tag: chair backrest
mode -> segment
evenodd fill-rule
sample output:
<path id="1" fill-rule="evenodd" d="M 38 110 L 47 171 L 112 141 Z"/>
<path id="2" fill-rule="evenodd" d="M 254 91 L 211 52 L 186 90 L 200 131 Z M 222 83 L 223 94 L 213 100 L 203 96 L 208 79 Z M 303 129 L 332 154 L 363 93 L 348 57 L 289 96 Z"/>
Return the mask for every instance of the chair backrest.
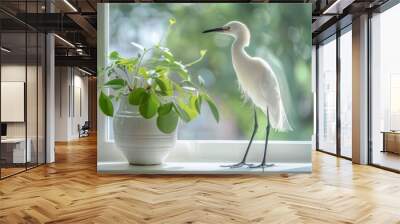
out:
<path id="1" fill-rule="evenodd" d="M 84 126 L 83 124 L 82 128 L 86 128 L 89 129 L 90 128 L 90 124 L 89 121 L 85 121 Z"/>

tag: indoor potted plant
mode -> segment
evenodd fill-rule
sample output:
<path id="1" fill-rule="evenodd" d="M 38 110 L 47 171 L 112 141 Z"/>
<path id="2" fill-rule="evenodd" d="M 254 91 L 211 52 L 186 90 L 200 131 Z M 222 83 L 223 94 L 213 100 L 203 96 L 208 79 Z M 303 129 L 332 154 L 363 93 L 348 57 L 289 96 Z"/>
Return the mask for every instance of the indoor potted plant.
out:
<path id="1" fill-rule="evenodd" d="M 213 100 L 206 92 L 203 79 L 198 75 L 197 81 L 192 81 L 192 75 L 187 68 L 201 61 L 206 53 L 205 49 L 200 51 L 200 57 L 191 63 L 185 64 L 177 60 L 169 49 L 160 45 L 161 42 L 150 48 L 146 49 L 135 43 L 133 44 L 141 49 L 141 53 L 137 57 L 127 58 L 122 56 L 116 51 L 109 53 L 110 64 L 100 71 L 101 78 L 108 81 L 100 86 L 99 107 L 105 115 L 113 117 L 113 127 L 115 143 L 131 164 L 142 165 L 153 165 L 162 163 L 168 153 L 175 145 L 177 138 L 177 128 L 179 121 L 189 122 L 200 114 L 202 102 L 206 102 L 217 122 L 220 120 L 218 110 Z M 169 28 L 175 23 L 175 19 L 169 19 Z M 114 112 L 114 103 L 118 107 Z"/>

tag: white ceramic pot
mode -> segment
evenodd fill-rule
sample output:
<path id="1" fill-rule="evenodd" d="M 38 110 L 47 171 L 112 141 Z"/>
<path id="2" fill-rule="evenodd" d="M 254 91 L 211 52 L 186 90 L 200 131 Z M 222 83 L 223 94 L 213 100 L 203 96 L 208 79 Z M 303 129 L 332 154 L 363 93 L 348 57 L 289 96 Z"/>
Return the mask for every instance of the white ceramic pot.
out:
<path id="1" fill-rule="evenodd" d="M 138 106 L 133 106 L 129 104 L 126 97 L 121 97 L 117 112 L 114 116 L 113 123 L 114 137 L 116 145 L 123 153 L 129 162 L 130 164 L 139 165 L 155 165 L 163 163 L 169 152 L 175 147 L 177 138 L 177 130 L 170 134 L 165 134 L 159 130 L 156 124 L 156 116 L 151 119 L 146 119 L 141 116 L 138 111 Z"/>

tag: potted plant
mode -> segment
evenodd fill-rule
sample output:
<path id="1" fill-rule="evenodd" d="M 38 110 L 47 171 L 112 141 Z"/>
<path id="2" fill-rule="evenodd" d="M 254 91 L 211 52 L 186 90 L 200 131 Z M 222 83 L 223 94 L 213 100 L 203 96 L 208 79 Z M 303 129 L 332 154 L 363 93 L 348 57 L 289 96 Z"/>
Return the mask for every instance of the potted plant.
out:
<path id="1" fill-rule="evenodd" d="M 213 100 L 206 92 L 204 82 L 201 76 L 197 76 L 197 81 L 192 80 L 192 75 L 189 71 L 190 66 L 201 61 L 206 54 L 206 50 L 201 50 L 199 58 L 193 62 L 185 64 L 178 60 L 168 48 L 161 46 L 160 42 L 148 49 L 142 48 L 139 44 L 132 43 L 142 50 L 136 57 L 127 58 L 114 51 L 109 54 L 109 65 L 101 69 L 100 75 L 102 80 L 109 80 L 100 86 L 99 107 L 104 114 L 113 118 L 113 127 L 115 143 L 131 164 L 142 165 L 150 165 L 161 164 L 176 143 L 177 137 L 177 128 L 179 121 L 189 122 L 196 118 L 201 112 L 201 105 L 206 101 L 217 123 L 219 119 L 219 112 Z M 170 19 L 168 30 L 177 21 Z M 114 104 L 118 108 L 114 112 Z"/>

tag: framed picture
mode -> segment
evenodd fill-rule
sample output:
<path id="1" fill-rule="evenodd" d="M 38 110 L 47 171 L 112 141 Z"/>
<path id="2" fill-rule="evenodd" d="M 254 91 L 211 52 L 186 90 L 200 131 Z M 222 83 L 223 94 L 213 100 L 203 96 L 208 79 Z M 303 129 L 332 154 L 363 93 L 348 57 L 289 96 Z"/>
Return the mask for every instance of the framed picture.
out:
<path id="1" fill-rule="evenodd" d="M 98 43 L 99 90 L 98 139 L 98 173 L 173 174 L 191 173 L 202 174 L 273 173 L 312 172 L 311 156 L 313 127 L 313 98 L 311 79 L 311 4 L 222 3 L 218 4 L 188 3 L 107 3 L 99 4 Z"/>

